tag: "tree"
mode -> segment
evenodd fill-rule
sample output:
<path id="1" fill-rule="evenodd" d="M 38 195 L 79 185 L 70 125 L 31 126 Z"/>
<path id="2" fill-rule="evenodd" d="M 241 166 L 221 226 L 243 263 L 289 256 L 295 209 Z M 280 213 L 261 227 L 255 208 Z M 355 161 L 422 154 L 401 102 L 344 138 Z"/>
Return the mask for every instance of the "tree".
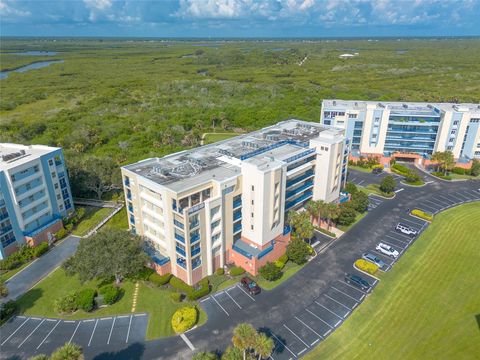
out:
<path id="1" fill-rule="evenodd" d="M 218 358 L 217 354 L 212 352 L 208 352 L 202 351 L 200 352 L 198 352 L 193 355 L 192 360 L 217 360 Z"/>
<path id="2" fill-rule="evenodd" d="M 239 349 L 238 348 L 229 346 L 225 351 L 222 356 L 221 359 L 224 360 L 241 360 L 244 358 L 244 354 L 241 353 L 243 352 Z"/>
<path id="3" fill-rule="evenodd" d="M 243 352 L 243 359 L 246 360 L 246 355 L 248 350 L 253 348 L 257 334 L 257 333 L 253 326 L 247 323 L 241 323 L 234 329 L 234 333 L 232 338 L 232 342 L 234 346 Z"/>
<path id="4" fill-rule="evenodd" d="M 171 130 L 169 129 L 167 129 L 163 131 L 161 135 L 161 143 L 164 145 L 170 145 L 174 143 L 175 139 L 173 134 Z"/>
<path id="5" fill-rule="evenodd" d="M 432 154 L 431 161 L 436 162 L 437 167 L 436 171 L 438 172 L 440 167 L 442 166 L 444 158 L 444 153 L 442 152 L 436 152 Z"/>
<path id="6" fill-rule="evenodd" d="M 83 354 L 82 349 L 81 347 L 73 343 L 66 343 L 66 344 L 59 348 L 53 352 L 50 358 L 50 360 L 83 360 L 84 358 Z"/>
<path id="7" fill-rule="evenodd" d="M 290 260 L 297 264 L 302 264 L 306 262 L 308 257 L 309 253 L 308 245 L 302 240 L 298 239 L 294 239 L 290 241 L 288 245 L 287 244 L 286 253 L 287 255 Z"/>
<path id="8" fill-rule="evenodd" d="M 0 278 L 0 298 L 6 297 L 8 294 L 8 289 L 3 278 Z"/>
<path id="9" fill-rule="evenodd" d="M 43 354 L 41 354 L 28 358 L 28 360 L 49 360 L 49 357 L 47 355 Z"/>
<path id="10" fill-rule="evenodd" d="M 96 278 L 106 278 L 115 277 L 117 285 L 126 276 L 137 273 L 142 270 L 148 258 L 141 248 L 141 240 L 137 237 L 133 237 L 129 232 L 115 229 L 106 231 L 102 231 L 89 238 L 83 238 L 80 242 L 76 254 L 63 265 L 68 274 L 78 273 L 79 279 L 83 282 Z"/>
<path id="11" fill-rule="evenodd" d="M 446 176 L 447 171 L 450 171 L 453 167 L 455 165 L 454 156 L 452 152 L 447 150 L 447 151 L 444 152 L 444 161 L 443 163 L 444 173 Z"/>
<path id="12" fill-rule="evenodd" d="M 307 239 L 311 239 L 314 235 L 314 228 L 312 222 L 311 224 L 309 213 L 304 211 L 302 212 L 289 211 L 288 215 L 289 223 L 292 228 L 292 235 L 294 238 L 303 240 Z"/>
<path id="13" fill-rule="evenodd" d="M 361 213 L 365 212 L 367 209 L 369 204 L 369 200 L 368 195 L 361 191 L 358 191 L 352 195 L 351 200 L 352 205 L 355 210 Z"/>
<path id="14" fill-rule="evenodd" d="M 258 356 L 258 360 L 260 360 L 264 358 L 268 358 L 271 354 L 274 348 L 274 341 L 264 333 L 259 333 L 255 339 L 254 350 L 255 354 Z"/>
<path id="15" fill-rule="evenodd" d="M 357 186 L 353 183 L 351 182 L 347 182 L 345 186 L 344 191 L 352 195 L 352 196 L 358 192 Z"/>
<path id="16" fill-rule="evenodd" d="M 413 183 L 420 181 L 420 176 L 417 171 L 410 169 L 409 168 L 406 174 L 405 173 L 405 178 L 406 182 Z"/>
<path id="17" fill-rule="evenodd" d="M 394 180 L 393 176 L 389 175 L 387 175 L 387 176 L 383 178 L 380 184 L 380 190 L 385 193 L 391 193 L 394 191 L 396 184 L 395 180 Z"/>
<path id="18" fill-rule="evenodd" d="M 325 217 L 327 221 L 327 229 L 330 229 L 331 223 L 331 222 L 336 220 L 338 217 L 339 213 L 339 209 L 337 204 L 331 203 L 325 203 L 325 207 L 324 209 L 325 213 Z"/>
<path id="19" fill-rule="evenodd" d="M 259 271 L 263 278 L 264 277 L 267 281 L 272 281 L 276 280 L 281 277 L 282 274 L 281 269 L 278 268 L 275 264 L 271 262 L 267 262 L 264 266 L 260 267 Z"/>
<path id="20" fill-rule="evenodd" d="M 340 212 L 339 210 L 338 222 L 339 224 L 347 226 L 352 224 L 355 220 L 357 214 L 354 208 L 348 203 L 344 203 L 339 206 Z"/>
<path id="21" fill-rule="evenodd" d="M 471 170 L 470 168 L 470 173 L 472 176 L 476 176 L 480 175 L 480 161 L 477 159 L 473 159 L 472 161 Z"/>

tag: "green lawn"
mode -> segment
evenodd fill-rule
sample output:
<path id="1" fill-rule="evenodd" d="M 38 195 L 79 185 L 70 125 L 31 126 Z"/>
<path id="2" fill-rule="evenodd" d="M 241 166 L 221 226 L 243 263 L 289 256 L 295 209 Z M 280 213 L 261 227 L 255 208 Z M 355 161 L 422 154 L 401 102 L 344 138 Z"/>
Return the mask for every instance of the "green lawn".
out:
<path id="1" fill-rule="evenodd" d="M 432 224 L 403 256 L 390 272 L 382 274 L 382 280 L 375 290 L 341 327 L 304 358 L 309 359 L 458 359 L 475 359 L 480 354 L 479 325 L 477 318 L 480 313 L 479 261 L 480 245 L 478 238 L 478 224 L 480 224 L 480 203 L 476 202 L 450 209 L 437 215 Z"/>
<path id="2" fill-rule="evenodd" d="M 72 315 L 59 315 L 55 312 L 53 304 L 56 299 L 74 291 L 87 287 L 94 288 L 99 284 L 95 280 L 82 285 L 76 276 L 68 277 L 61 268 L 56 270 L 24 295 L 18 301 L 19 313 L 24 315 L 71 319 L 80 319 L 125 314 L 129 314 L 131 311 L 134 287 L 134 283 L 130 281 L 124 281 L 121 286 L 124 291 L 122 298 L 116 303 L 110 306 L 88 313 L 80 310 Z M 151 339 L 173 335 L 173 331 L 170 324 L 171 317 L 178 308 L 186 305 L 186 303 L 174 303 L 170 298 L 171 290 L 152 287 L 148 284 L 141 282 L 136 309 L 136 313 L 145 312 L 149 313 L 149 321 L 147 331 L 147 339 Z M 199 324 L 206 322 L 206 314 L 200 310 Z"/>
<path id="3" fill-rule="evenodd" d="M 351 169 L 366 173 L 371 173 L 372 169 L 373 168 L 366 168 L 354 165 L 348 165 L 348 169 Z"/>
<path id="4" fill-rule="evenodd" d="M 387 194 L 382 192 L 380 189 L 378 184 L 370 184 L 365 187 L 359 186 L 357 186 L 358 189 L 366 193 L 366 194 L 370 194 L 379 195 L 385 197 L 392 197 L 394 196 L 393 192 L 392 194 Z"/>
<path id="5" fill-rule="evenodd" d="M 282 270 L 283 274 L 280 278 L 274 281 L 268 281 L 259 275 L 255 279 L 261 288 L 267 290 L 271 290 L 278 286 L 295 274 L 298 271 L 307 264 L 298 265 L 292 262 L 293 261 L 288 261 L 285 266 Z"/>
<path id="6" fill-rule="evenodd" d="M 417 181 L 412 182 L 404 181 L 402 182 L 406 184 L 406 185 L 413 186 L 423 186 L 425 184 L 424 181 L 420 180 Z"/>
<path id="7" fill-rule="evenodd" d="M 475 180 L 480 179 L 480 175 L 478 176 L 464 175 L 460 174 L 456 174 L 452 172 L 449 174 L 451 178 L 455 180 L 458 179 L 468 179 Z"/>
<path id="8" fill-rule="evenodd" d="M 103 229 L 111 229 L 128 230 L 128 220 L 125 206 L 122 210 L 121 210 L 110 219 L 102 228 Z"/>
<path id="9" fill-rule="evenodd" d="M 204 138 L 204 144 L 209 144 L 223 140 L 224 140 L 240 135 L 237 133 L 206 133 L 205 137 Z"/>
<path id="10" fill-rule="evenodd" d="M 80 222 L 72 232 L 73 235 L 82 236 L 87 235 L 88 231 L 94 228 L 98 224 L 114 210 L 111 208 L 102 208 L 85 206 L 85 211 L 86 209 L 85 215 Z"/>

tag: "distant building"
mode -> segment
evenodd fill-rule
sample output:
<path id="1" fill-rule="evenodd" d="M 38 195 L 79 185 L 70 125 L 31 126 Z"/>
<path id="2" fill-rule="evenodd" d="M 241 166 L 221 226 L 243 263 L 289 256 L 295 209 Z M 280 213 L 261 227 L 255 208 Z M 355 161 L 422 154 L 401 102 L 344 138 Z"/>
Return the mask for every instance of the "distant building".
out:
<path id="1" fill-rule="evenodd" d="M 290 231 L 285 221 L 287 211 L 301 208 L 307 201 L 321 199 L 329 202 L 336 201 L 345 178 L 348 154 L 348 145 L 342 130 L 324 128 L 318 124 L 294 120 L 288 120 L 267 128 L 216 143 L 158 158 L 152 158 L 122 167 L 122 174 L 130 229 L 145 239 L 146 248 L 152 258 L 152 266 L 161 274 L 169 272 L 190 284 L 194 284 L 217 269 L 227 264 L 235 264 L 254 274 L 268 261 L 274 260 L 283 254 L 290 239 Z"/>
<path id="2" fill-rule="evenodd" d="M 349 54 L 351 53 L 347 53 L 339 55 L 339 58 L 343 59 L 347 59 L 355 57 L 359 55 L 359 53 Z"/>
<path id="3" fill-rule="evenodd" d="M 431 155 L 437 151 L 452 151 L 458 164 L 465 164 L 474 158 L 480 158 L 480 104 L 424 103 L 400 102 L 348 101 L 342 100 L 323 100 L 320 122 L 324 125 L 328 125 L 345 130 L 346 136 L 350 139 L 352 156 L 376 156 L 382 158 L 386 164 L 392 158 L 415 161 L 419 163 L 427 163 Z"/>
<path id="4" fill-rule="evenodd" d="M 20 245 L 27 244 L 34 246 L 41 242 L 50 240 L 53 234 L 63 227 L 62 219 L 74 210 L 72 197 L 62 152 L 60 148 L 37 145 L 28 146 L 4 143 L 0 143 L 0 259 L 4 258 L 17 250 Z"/>

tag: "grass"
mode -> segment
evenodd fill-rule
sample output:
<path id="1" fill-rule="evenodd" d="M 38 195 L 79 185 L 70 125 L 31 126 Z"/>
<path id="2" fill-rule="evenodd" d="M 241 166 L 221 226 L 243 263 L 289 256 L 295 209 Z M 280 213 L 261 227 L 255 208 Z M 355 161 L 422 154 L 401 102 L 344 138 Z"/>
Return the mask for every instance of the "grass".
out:
<path id="1" fill-rule="evenodd" d="M 240 135 L 237 133 L 206 133 L 204 139 L 204 144 L 209 144 L 223 140 L 224 140 Z"/>
<path id="2" fill-rule="evenodd" d="M 477 227 L 480 222 L 480 203 L 476 202 L 447 210 L 437 215 L 434 221 L 398 262 L 392 270 L 382 275 L 382 281 L 360 307 L 347 319 L 343 325 L 309 354 L 304 359 L 465 359 L 475 359 L 480 352 L 478 316 L 480 307 L 480 295 L 478 261 L 480 250 Z"/>
<path id="3" fill-rule="evenodd" d="M 372 169 L 373 168 L 367 168 L 354 165 L 348 165 L 348 169 L 351 169 L 366 173 L 371 173 Z"/>
<path id="4" fill-rule="evenodd" d="M 456 174 L 452 172 L 448 175 L 454 180 L 461 179 L 469 179 L 473 180 L 480 179 L 480 175 L 476 176 L 461 174 Z"/>
<path id="5" fill-rule="evenodd" d="M 358 189 L 366 193 L 367 194 L 372 194 L 381 196 L 389 198 L 393 198 L 394 194 L 395 193 L 385 193 L 380 190 L 379 185 L 380 184 L 370 184 L 365 187 L 359 186 L 357 186 Z"/>
<path id="6" fill-rule="evenodd" d="M 368 214 L 368 211 L 366 211 L 362 213 L 357 213 L 355 220 L 352 224 L 348 225 L 337 225 L 337 228 L 344 232 L 346 232 L 362 219 Z"/>
<path id="7" fill-rule="evenodd" d="M 422 186 L 426 183 L 423 182 L 425 181 L 419 180 L 413 182 L 411 182 L 404 180 L 406 181 L 402 181 L 406 184 L 412 186 Z"/>
<path id="8" fill-rule="evenodd" d="M 84 207 L 86 211 L 84 217 L 72 232 L 73 235 L 81 236 L 85 235 L 98 224 L 114 210 L 111 208 L 102 208 L 85 206 L 87 207 Z"/>
<path id="9" fill-rule="evenodd" d="M 306 265 L 306 263 L 301 265 L 296 264 L 291 261 L 288 261 L 285 266 L 282 270 L 283 275 L 278 279 L 274 281 L 268 281 L 259 275 L 255 279 L 259 286 L 263 289 L 267 290 L 271 290 L 278 286 L 287 280 L 291 277 L 298 271 Z"/>
<path id="10" fill-rule="evenodd" d="M 128 220 L 125 206 L 122 210 L 121 210 L 110 219 L 102 228 L 103 229 L 111 229 L 128 230 Z"/>
<path id="11" fill-rule="evenodd" d="M 130 281 L 125 281 L 120 285 L 124 291 L 123 295 L 119 301 L 113 305 L 90 312 L 78 311 L 71 315 L 60 315 L 55 312 L 53 304 L 56 299 L 83 288 L 95 288 L 100 284 L 96 281 L 91 281 L 82 285 L 76 276 L 68 277 L 62 268 L 58 268 L 18 300 L 19 313 L 23 315 L 68 319 L 74 320 L 79 319 L 126 314 L 131 312 L 134 288 L 134 283 Z M 193 302 L 174 303 L 170 298 L 171 290 L 152 287 L 148 283 L 140 282 L 136 311 L 149 313 L 149 320 L 146 337 L 150 339 L 174 335 L 170 323 L 171 316 L 177 309 L 188 304 L 197 304 Z M 206 320 L 206 314 L 200 309 L 199 324 L 203 324 Z"/>

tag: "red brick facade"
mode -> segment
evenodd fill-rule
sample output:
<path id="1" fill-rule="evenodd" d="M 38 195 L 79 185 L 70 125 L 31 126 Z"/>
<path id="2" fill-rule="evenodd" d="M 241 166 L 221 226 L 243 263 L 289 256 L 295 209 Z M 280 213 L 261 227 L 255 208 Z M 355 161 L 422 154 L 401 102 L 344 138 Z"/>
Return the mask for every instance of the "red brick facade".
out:
<path id="1" fill-rule="evenodd" d="M 63 224 L 62 220 L 59 220 L 52 225 L 36 235 L 32 237 L 25 237 L 25 239 L 26 243 L 30 246 L 36 246 L 43 242 L 48 242 L 48 234 L 54 235 L 57 232 L 62 229 L 63 229 Z"/>

